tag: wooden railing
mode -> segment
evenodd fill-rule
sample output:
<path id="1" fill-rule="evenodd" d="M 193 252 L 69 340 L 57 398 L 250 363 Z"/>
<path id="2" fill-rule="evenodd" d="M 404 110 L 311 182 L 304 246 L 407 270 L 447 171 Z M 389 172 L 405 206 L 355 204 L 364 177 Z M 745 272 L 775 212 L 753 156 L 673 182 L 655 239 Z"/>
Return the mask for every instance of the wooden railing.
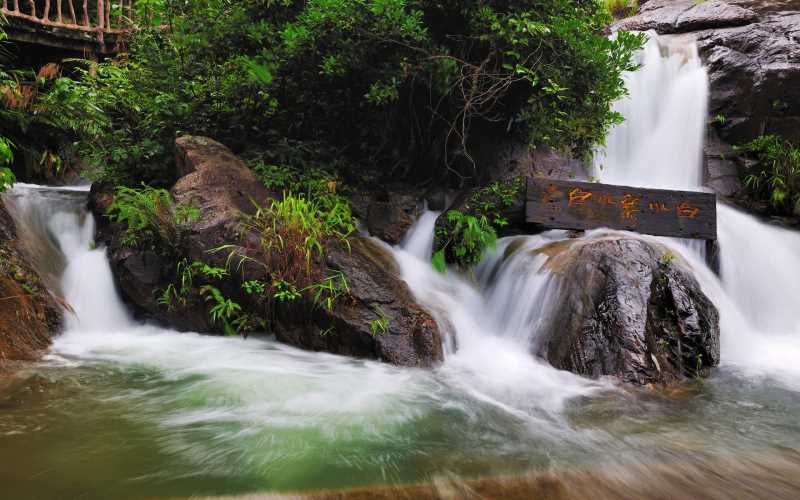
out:
<path id="1" fill-rule="evenodd" d="M 108 32 L 123 30 L 130 26 L 133 16 L 133 4 L 135 0 L 91 0 L 93 5 L 89 4 L 90 0 L 2 0 L 2 6 L 0 12 L 8 18 L 22 18 L 42 25 L 66 28 L 76 30 Z"/>

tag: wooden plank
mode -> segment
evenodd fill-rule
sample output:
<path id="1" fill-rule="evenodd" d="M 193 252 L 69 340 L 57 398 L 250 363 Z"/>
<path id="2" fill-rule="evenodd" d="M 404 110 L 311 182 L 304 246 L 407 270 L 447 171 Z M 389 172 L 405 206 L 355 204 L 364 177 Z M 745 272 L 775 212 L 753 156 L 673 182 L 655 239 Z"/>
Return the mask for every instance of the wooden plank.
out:
<path id="1" fill-rule="evenodd" d="M 528 178 L 526 221 L 545 228 L 585 230 L 604 227 L 637 232 L 650 235 L 716 240 L 716 195 L 708 193 L 639 188 L 594 183 Z"/>

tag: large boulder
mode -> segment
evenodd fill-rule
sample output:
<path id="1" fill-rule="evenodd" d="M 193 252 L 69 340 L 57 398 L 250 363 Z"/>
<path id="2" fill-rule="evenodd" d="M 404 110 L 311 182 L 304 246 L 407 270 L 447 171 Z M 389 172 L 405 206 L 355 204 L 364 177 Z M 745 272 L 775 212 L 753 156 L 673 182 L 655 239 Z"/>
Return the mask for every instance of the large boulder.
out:
<path id="1" fill-rule="evenodd" d="M 536 253 L 548 257 L 545 265 L 557 283 L 553 309 L 535 340 L 534 351 L 548 360 L 553 366 L 591 377 L 611 375 L 634 384 L 667 383 L 706 374 L 709 368 L 718 365 L 720 358 L 719 318 L 717 309 L 704 294 L 687 264 L 660 244 L 647 240 L 616 234 L 602 237 L 559 241 L 540 248 Z"/>
<path id="2" fill-rule="evenodd" d="M 400 275 L 391 253 L 382 243 L 370 238 L 351 237 L 348 245 L 330 245 L 324 261 L 314 263 L 323 267 L 327 275 L 340 271 L 347 281 L 347 293 L 328 308 L 304 299 L 286 303 L 278 301 L 268 305 L 273 310 L 265 311 L 265 303 L 254 299 L 242 291 L 242 283 L 251 279 L 271 283 L 270 269 L 257 265 L 238 265 L 239 259 L 228 260 L 231 250 L 213 251 L 223 245 L 233 245 L 237 250 L 235 255 L 246 255 L 256 261 L 266 262 L 258 235 L 244 223 L 256 209 L 256 205 L 267 205 L 274 195 L 264 188 L 246 165 L 221 144 L 208 138 L 186 136 L 176 140 L 177 164 L 181 176 L 171 190 L 175 202 L 198 209 L 199 217 L 179 226 L 179 245 L 169 254 L 150 248 L 124 248 L 119 244 L 123 228 L 103 216 L 114 199 L 110 186 L 94 185 L 90 197 L 90 206 L 98 219 L 98 242 L 108 247 L 109 261 L 123 297 L 140 317 L 176 329 L 221 334 L 222 326 L 211 322 L 205 302 L 194 293 L 184 306 L 168 309 L 157 303 L 157 299 L 166 287 L 177 282 L 176 264 L 183 259 L 234 269 L 223 279 L 212 282 L 223 295 L 239 303 L 245 313 L 260 317 L 268 316 L 270 329 L 279 341 L 307 349 L 381 360 L 403 366 L 431 366 L 442 359 L 442 347 L 435 321 L 414 299 Z M 398 211 L 412 205 L 410 196 L 395 204 Z M 401 217 L 390 216 L 399 227 L 406 226 Z M 400 232 L 383 235 L 394 240 L 399 239 Z"/>
<path id="3" fill-rule="evenodd" d="M 19 238 L 13 220 L 0 199 L 0 362 L 8 360 L 34 360 L 49 346 L 53 334 L 57 332 L 61 322 L 60 308 L 29 260 Z"/>
<path id="4" fill-rule="evenodd" d="M 176 164 L 180 177 L 170 191 L 176 203 L 193 207 L 199 210 L 199 218 L 186 223 L 183 243 L 187 256 L 194 260 L 209 262 L 219 266 L 224 266 L 226 258 L 225 252 L 212 252 L 216 248 L 237 241 L 241 224 L 245 217 L 254 213 L 258 206 L 263 206 L 271 201 L 272 195 L 245 164 L 225 146 L 207 137 L 183 136 L 176 139 Z"/>
<path id="5" fill-rule="evenodd" d="M 166 287 L 178 281 L 177 266 L 181 260 L 205 262 L 218 267 L 225 267 L 228 253 L 212 251 L 225 244 L 236 244 L 240 238 L 239 229 L 242 221 L 256 210 L 256 205 L 263 205 L 271 201 L 271 193 L 265 189 L 250 169 L 225 146 L 210 138 L 184 135 L 176 140 L 176 166 L 181 176 L 171 190 L 175 204 L 194 207 L 200 216 L 177 227 L 178 240 L 172 249 L 159 244 L 133 248 L 123 247 L 120 243 L 124 227 L 111 222 L 105 215 L 113 200 L 113 186 L 102 184 L 93 185 L 90 193 L 89 206 L 97 221 L 97 243 L 107 247 L 110 264 L 123 300 L 130 305 L 138 318 L 184 331 L 214 332 L 220 329 L 210 321 L 203 300 L 190 301 L 185 307 L 167 308 L 157 302 Z M 239 290 L 238 282 L 220 284 L 224 292 L 230 295 Z"/>
<path id="6" fill-rule="evenodd" d="M 280 312 L 276 335 L 278 340 L 303 348 L 359 357 L 376 359 L 403 366 L 429 367 L 442 360 L 443 350 L 439 328 L 431 315 L 416 302 L 407 285 L 402 279 L 396 263 L 388 248 L 373 239 L 362 237 L 352 237 L 348 246 L 337 246 L 328 250 L 327 263 L 330 270 L 342 272 L 346 278 L 348 291 L 346 296 L 335 303 L 332 309 L 319 307 L 309 316 L 306 309 Z M 383 320 L 383 327 L 376 326 Z"/>

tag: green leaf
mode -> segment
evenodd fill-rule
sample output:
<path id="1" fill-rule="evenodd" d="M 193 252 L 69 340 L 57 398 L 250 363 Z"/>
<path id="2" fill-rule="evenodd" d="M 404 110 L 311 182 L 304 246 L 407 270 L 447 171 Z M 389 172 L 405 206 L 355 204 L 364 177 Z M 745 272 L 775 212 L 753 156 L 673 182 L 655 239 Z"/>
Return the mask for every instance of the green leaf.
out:
<path id="1" fill-rule="evenodd" d="M 433 254 L 431 262 L 433 266 L 437 271 L 441 273 L 445 273 L 447 269 L 444 250 L 440 250 Z"/>

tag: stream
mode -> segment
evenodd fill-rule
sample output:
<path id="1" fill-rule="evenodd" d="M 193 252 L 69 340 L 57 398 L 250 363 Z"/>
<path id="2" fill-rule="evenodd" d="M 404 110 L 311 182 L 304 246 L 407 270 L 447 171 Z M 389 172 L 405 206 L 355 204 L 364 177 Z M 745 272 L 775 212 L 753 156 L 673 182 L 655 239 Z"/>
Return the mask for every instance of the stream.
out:
<path id="1" fill-rule="evenodd" d="M 688 262 L 704 290 L 721 311 L 722 365 L 709 377 L 666 391 L 627 387 L 610 379 L 590 380 L 557 370 L 527 353 L 538 322 L 547 310 L 556 306 L 549 273 L 537 259 L 499 261 L 508 238 L 475 269 L 474 281 L 452 271 L 443 275 L 433 270 L 430 259 L 436 213 L 425 212 L 393 254 L 414 295 L 457 340 L 447 344 L 444 364 L 432 370 L 400 368 L 375 362 L 298 350 L 266 338 L 228 338 L 174 332 L 134 322 L 116 292 L 104 249 L 93 247 L 94 222 L 83 206 L 88 188 L 53 188 L 18 184 L 3 197 L 25 238 L 37 240 L 37 259 L 74 311 L 65 313 L 66 327 L 42 362 L 25 365 L 0 390 L 0 475 L 5 498 L 135 498 L 296 491 L 427 481 L 440 476 L 469 478 L 537 471 L 717 462 L 745 457 L 766 457 L 800 453 L 800 312 L 795 308 L 800 291 L 800 235 L 765 224 L 726 205 L 718 205 L 721 277 L 709 271 L 696 245 L 660 239 Z M 605 150 L 594 162 L 594 176 L 607 183 L 702 190 L 702 150 L 708 92 L 707 76 L 693 45 L 652 37 L 640 56 L 643 68 L 627 77 L 631 95 L 616 105 L 627 121 L 613 130 Z M 522 238 L 524 247 L 533 249 L 566 236 L 560 230 Z M 596 229 L 583 238 L 610 237 L 606 231 Z"/>

